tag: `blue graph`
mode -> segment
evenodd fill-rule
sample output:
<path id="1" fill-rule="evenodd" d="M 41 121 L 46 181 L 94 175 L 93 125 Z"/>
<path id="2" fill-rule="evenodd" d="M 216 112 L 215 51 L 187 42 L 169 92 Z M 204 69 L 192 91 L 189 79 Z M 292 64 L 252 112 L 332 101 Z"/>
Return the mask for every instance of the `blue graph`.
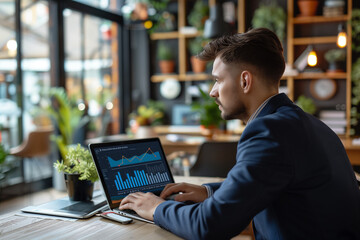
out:
<path id="1" fill-rule="evenodd" d="M 133 171 L 133 176 L 131 176 L 127 173 L 123 181 L 123 179 L 120 173 L 118 171 L 115 180 L 115 184 L 118 191 L 136 187 L 144 186 L 169 181 L 169 178 L 167 173 L 166 172 L 162 173 L 159 172 L 155 174 L 151 173 L 152 174 L 145 173 L 144 169 L 140 171 L 137 170 Z"/>
<path id="2" fill-rule="evenodd" d="M 120 157 L 122 158 L 118 160 L 115 160 L 112 158 L 108 156 L 108 160 L 111 167 L 117 167 L 139 163 L 149 162 L 159 160 L 161 160 L 160 154 L 158 151 L 153 153 L 149 147 L 148 150 L 144 153 L 138 156 L 136 155 L 132 157 L 128 158 L 124 156 Z"/>

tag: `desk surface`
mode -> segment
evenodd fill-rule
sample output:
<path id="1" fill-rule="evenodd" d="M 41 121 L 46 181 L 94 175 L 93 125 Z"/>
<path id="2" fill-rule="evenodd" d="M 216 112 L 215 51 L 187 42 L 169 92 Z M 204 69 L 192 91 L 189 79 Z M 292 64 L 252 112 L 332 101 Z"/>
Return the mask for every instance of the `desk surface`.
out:
<path id="1" fill-rule="evenodd" d="M 33 217 L 16 216 L 14 212 L 6 215 L 0 216 L 0 239 L 22 239 L 35 239 L 39 240 L 44 239 L 99 239 L 103 240 L 108 239 L 164 239 L 168 240 L 180 238 L 169 232 L 155 225 L 135 220 L 131 224 L 125 225 L 100 217 L 93 217 L 89 219 L 72 222 L 59 220 L 32 218 Z M 181 177 L 175 176 L 175 182 L 187 182 L 197 184 L 201 184 L 209 182 L 218 182 L 223 180 L 220 178 L 188 177 Z"/>

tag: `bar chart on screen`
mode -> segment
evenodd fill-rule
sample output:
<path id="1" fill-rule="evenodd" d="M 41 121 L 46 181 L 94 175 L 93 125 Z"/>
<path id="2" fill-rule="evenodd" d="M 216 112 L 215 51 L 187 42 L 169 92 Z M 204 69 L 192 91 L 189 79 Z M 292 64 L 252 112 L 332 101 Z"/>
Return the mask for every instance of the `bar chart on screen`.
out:
<path id="1" fill-rule="evenodd" d="M 158 183 L 167 182 L 170 180 L 168 175 L 166 172 L 160 173 L 161 172 L 151 173 L 147 173 L 143 170 L 139 171 L 140 170 L 134 170 L 131 177 L 129 173 L 123 174 L 123 176 L 122 177 L 119 171 L 115 176 L 115 181 L 114 179 L 115 185 L 118 191 L 136 187 L 140 187 Z"/>

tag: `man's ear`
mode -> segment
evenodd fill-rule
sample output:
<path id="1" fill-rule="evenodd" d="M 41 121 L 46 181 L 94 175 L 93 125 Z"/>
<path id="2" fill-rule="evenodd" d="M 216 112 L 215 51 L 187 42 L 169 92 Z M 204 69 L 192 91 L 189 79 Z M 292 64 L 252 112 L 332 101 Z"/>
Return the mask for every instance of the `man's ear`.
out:
<path id="1" fill-rule="evenodd" d="M 250 91 L 252 84 L 252 74 L 248 71 L 243 71 L 241 74 L 240 79 L 241 83 L 240 83 L 242 88 L 244 92 L 244 93 L 248 93 Z"/>

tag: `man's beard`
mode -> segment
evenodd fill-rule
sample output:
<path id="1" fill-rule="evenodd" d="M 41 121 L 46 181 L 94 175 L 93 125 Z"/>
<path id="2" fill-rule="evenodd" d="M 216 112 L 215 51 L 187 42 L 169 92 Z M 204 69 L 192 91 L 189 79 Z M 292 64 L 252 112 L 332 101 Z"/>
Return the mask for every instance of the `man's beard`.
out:
<path id="1" fill-rule="evenodd" d="M 220 107 L 221 105 L 221 116 L 224 120 L 228 120 L 239 119 L 244 121 L 246 119 L 247 115 L 247 111 L 244 105 L 243 104 L 239 104 L 236 109 L 231 111 L 227 111 L 218 99 L 215 99 L 215 101 Z"/>

